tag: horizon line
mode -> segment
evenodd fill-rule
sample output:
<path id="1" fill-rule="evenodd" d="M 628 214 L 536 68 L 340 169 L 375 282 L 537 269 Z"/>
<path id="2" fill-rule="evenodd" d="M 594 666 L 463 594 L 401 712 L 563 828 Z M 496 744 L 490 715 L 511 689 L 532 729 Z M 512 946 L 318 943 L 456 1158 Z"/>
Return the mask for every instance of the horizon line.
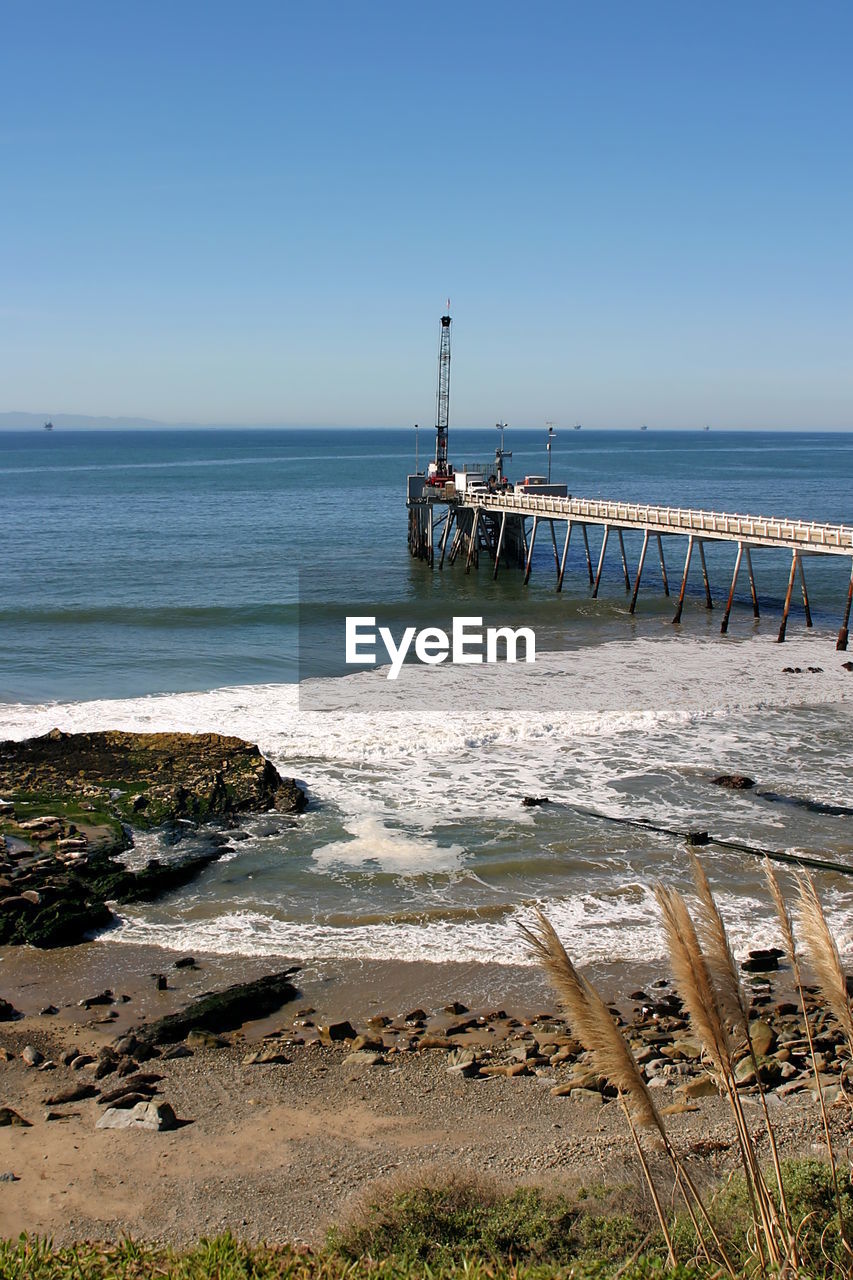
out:
<path id="1" fill-rule="evenodd" d="M 63 413 L 51 415 L 10 411 L 0 413 L 0 433 L 43 431 L 46 422 L 52 422 L 55 429 L 90 432 L 107 431 L 143 432 L 160 430 L 183 431 L 288 431 L 413 431 L 417 429 L 429 436 L 435 429 L 434 425 L 404 424 L 299 423 L 287 422 L 212 422 L 170 421 L 122 416 L 70 414 Z M 853 434 L 853 426 L 766 426 L 698 424 L 671 426 L 636 423 L 617 425 L 554 425 L 556 432 L 573 432 L 577 429 L 589 432 L 633 431 L 664 432 L 755 433 L 764 432 L 818 434 Z M 457 424 L 450 430 L 493 432 L 497 424 Z M 548 424 L 543 422 L 542 426 L 502 424 L 507 431 L 533 433 L 545 430 Z M 17 424 L 1 421 L 15 416 L 34 420 Z M 61 422 L 63 418 L 81 418 L 80 422 Z"/>

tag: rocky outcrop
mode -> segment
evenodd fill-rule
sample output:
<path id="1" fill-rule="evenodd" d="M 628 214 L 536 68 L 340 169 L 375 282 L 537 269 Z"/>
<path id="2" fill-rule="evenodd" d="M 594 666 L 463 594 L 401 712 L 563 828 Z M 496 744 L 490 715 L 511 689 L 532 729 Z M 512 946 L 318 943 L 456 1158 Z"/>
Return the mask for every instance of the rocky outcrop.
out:
<path id="1" fill-rule="evenodd" d="M 153 900 L 190 882 L 204 868 L 221 855 L 221 849 L 217 848 L 209 852 L 167 863 L 152 859 L 141 871 L 131 872 L 110 856 L 98 853 L 86 861 L 66 866 L 47 863 L 30 868 L 20 868 L 21 882 L 37 884 L 37 889 L 0 899 L 0 945 L 33 945 L 43 948 L 73 945 L 91 933 L 110 926 L 116 920 L 107 902 L 120 904 Z"/>
<path id="2" fill-rule="evenodd" d="M 100 732 L 71 734 L 55 729 L 43 736 L 19 742 L 0 742 L 0 795 L 7 801 L 21 795 L 62 798 L 106 809 L 135 826 L 149 827 L 182 817 L 200 821 L 250 811 L 300 812 L 306 805 L 305 793 L 293 779 L 283 779 L 257 747 L 238 738 L 214 734 Z"/>
<path id="3" fill-rule="evenodd" d="M 142 870 L 130 871 L 115 857 L 132 846 L 132 828 L 164 827 L 170 844 L 185 840 L 196 824 L 211 823 L 231 827 L 236 814 L 249 811 L 297 812 L 306 806 L 305 793 L 293 779 L 284 779 L 254 746 L 239 739 L 216 735 L 112 733 L 67 734 L 55 729 L 43 737 L 0 745 L 0 943 L 50 947 L 73 945 L 116 920 L 108 904 L 152 900 L 189 882 L 228 847 L 227 837 L 218 831 L 194 834 L 191 852 L 168 861 L 150 860 Z"/>
<path id="4" fill-rule="evenodd" d="M 192 1031 L 199 1030 L 214 1033 L 234 1030 L 245 1022 L 265 1018 L 299 995 L 291 980 L 299 966 L 249 982 L 233 985 L 223 990 L 206 994 L 194 1001 L 183 1010 L 166 1016 L 137 1030 L 136 1035 L 143 1041 L 153 1044 L 172 1044 L 182 1040 Z"/>
<path id="5" fill-rule="evenodd" d="M 180 1125 L 171 1106 L 165 1102 L 148 1101 L 143 1099 L 129 1109 L 110 1107 L 101 1115 L 96 1124 L 97 1129 L 126 1129 L 158 1132 L 176 1130 Z"/>
<path id="6" fill-rule="evenodd" d="M 756 784 L 754 780 L 742 774 L 731 774 L 729 775 L 722 775 L 715 777 L 711 780 L 713 784 L 730 790 L 749 790 L 755 787 Z"/>

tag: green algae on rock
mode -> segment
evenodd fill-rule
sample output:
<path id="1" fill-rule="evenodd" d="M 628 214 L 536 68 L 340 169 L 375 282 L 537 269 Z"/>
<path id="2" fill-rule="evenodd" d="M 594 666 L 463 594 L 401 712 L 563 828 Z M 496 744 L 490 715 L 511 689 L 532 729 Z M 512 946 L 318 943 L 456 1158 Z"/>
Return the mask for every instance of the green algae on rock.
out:
<path id="1" fill-rule="evenodd" d="M 111 731 L 71 735 L 54 730 L 41 738 L 0 744 L 0 943 L 51 947 L 71 945 L 116 922 L 108 903 L 151 900 L 186 883 L 222 853 L 221 845 L 166 863 L 153 859 L 140 871 L 130 871 L 115 857 L 133 845 L 132 828 L 147 828 L 179 822 L 229 824 L 238 812 L 300 812 L 306 805 L 305 791 L 292 779 L 283 779 L 257 747 L 233 737 L 211 734 L 138 734 Z"/>
<path id="2" fill-rule="evenodd" d="M 237 738 L 218 734 L 102 732 L 68 734 L 56 729 L 38 738 L 0 743 L 0 796 L 7 800 L 19 797 L 57 797 L 98 804 L 135 826 L 150 828 L 170 819 L 187 818 L 198 821 L 250 811 L 300 812 L 306 805 L 305 793 L 293 779 L 284 779 L 256 746 Z"/>

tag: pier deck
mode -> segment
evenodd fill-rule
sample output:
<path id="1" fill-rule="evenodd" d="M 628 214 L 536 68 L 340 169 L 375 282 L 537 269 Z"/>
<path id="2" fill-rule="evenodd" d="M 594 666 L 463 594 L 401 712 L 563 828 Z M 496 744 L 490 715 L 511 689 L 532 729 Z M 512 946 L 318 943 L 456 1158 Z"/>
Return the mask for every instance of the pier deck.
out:
<path id="1" fill-rule="evenodd" d="M 538 525 L 548 524 L 553 545 L 557 592 L 561 592 L 573 527 L 580 526 L 593 598 L 597 596 L 611 529 L 618 538 L 626 590 L 631 592 L 630 614 L 636 607 L 649 541 L 656 539 L 663 591 L 670 594 L 663 544 L 664 537 L 679 536 L 688 540 L 674 623 L 680 622 L 694 546 L 699 550 L 707 609 L 714 607 L 704 551 L 704 542 L 730 542 L 737 545 L 734 569 L 720 630 L 726 633 L 742 561 L 746 560 L 754 617 L 759 617 L 759 605 L 750 549 L 775 548 L 791 551 L 791 563 L 778 639 L 784 641 L 794 582 L 799 575 L 807 627 L 812 625 L 803 561 L 804 555 L 851 557 L 851 571 L 842 623 L 838 633 L 837 649 L 846 650 L 853 591 L 853 526 L 597 499 L 574 498 L 527 492 L 475 492 L 457 495 L 428 487 L 421 476 L 410 476 L 407 503 L 409 510 L 409 546 L 413 555 L 428 561 L 440 569 L 464 551 L 467 571 L 478 564 L 480 550 L 485 550 L 493 563 L 495 579 L 501 565 L 515 562 L 525 570 L 524 582 L 529 580 Z M 630 575 L 623 534 L 629 531 L 641 532 L 643 540 L 635 576 Z M 587 526 L 599 526 L 603 533 L 596 573 L 593 569 Z M 564 521 L 566 529 L 562 554 L 558 548 L 554 525 Z"/>
<path id="2" fill-rule="evenodd" d="M 498 512 L 599 525 L 606 525 L 654 533 L 692 535 L 708 540 L 724 540 L 749 543 L 754 546 L 772 546 L 798 550 L 809 553 L 853 556 L 853 526 L 838 525 L 624 502 L 509 493 L 470 495 L 462 505 Z"/>

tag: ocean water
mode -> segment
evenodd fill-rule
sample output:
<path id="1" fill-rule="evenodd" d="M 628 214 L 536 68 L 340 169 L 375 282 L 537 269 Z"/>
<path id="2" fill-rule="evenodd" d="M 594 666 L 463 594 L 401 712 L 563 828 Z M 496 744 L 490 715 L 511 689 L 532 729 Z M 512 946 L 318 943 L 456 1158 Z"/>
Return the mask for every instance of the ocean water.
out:
<path id="1" fill-rule="evenodd" d="M 106 944 L 145 940 L 175 949 L 330 958 L 525 960 L 516 925 L 538 903 L 547 909 L 579 962 L 645 962 L 663 954 L 651 890 L 657 878 L 687 888 L 686 856 L 680 838 L 627 820 L 851 864 L 853 842 L 850 755 L 853 678 L 834 646 L 851 566 L 840 558 L 805 561 L 815 627 L 808 633 L 796 598 L 785 646 L 774 643 L 788 571 L 784 553 L 754 552 L 762 615 L 756 623 L 742 578 L 727 638 L 718 626 L 735 548 L 708 548 L 715 609 L 707 611 L 698 566 L 694 566 L 682 625 L 676 629 L 651 548 L 637 614 L 631 619 L 616 545 L 611 546 L 599 600 L 591 601 L 582 541 L 573 542 L 563 595 L 555 595 L 551 542 L 539 539 L 530 587 L 511 569 L 494 582 L 486 565 L 466 576 L 462 561 L 438 574 L 407 554 L 404 483 L 415 461 L 411 431 L 217 431 L 0 433 L 0 736 L 21 737 L 54 727 L 214 730 L 248 737 L 309 789 L 311 808 L 295 821 L 246 820 L 247 838 L 191 886 L 158 903 L 131 907 Z M 552 468 L 574 494 L 849 522 L 853 436 L 822 434 L 602 432 L 560 433 Z M 342 609 L 393 621 L 480 614 L 535 627 L 538 653 L 535 665 L 452 668 L 407 666 L 395 683 L 380 669 L 343 675 L 327 659 L 329 634 Z M 712 843 L 703 853 L 740 950 L 774 939 L 757 858 Z M 844 949 L 850 945 L 851 878 L 822 872 L 819 881 Z M 511 432 L 511 476 L 544 470 L 543 433 Z M 492 456 L 495 431 L 451 434 L 451 455 L 457 463 Z M 732 794 L 710 784 L 716 774 L 735 770 L 757 778 L 757 791 Z M 683 542 L 666 543 L 670 586 L 678 588 Z M 547 807 L 523 808 L 529 794 L 549 796 Z M 162 852 L 155 836 L 145 836 L 141 853 Z M 639 541 L 626 537 L 635 567 Z"/>

